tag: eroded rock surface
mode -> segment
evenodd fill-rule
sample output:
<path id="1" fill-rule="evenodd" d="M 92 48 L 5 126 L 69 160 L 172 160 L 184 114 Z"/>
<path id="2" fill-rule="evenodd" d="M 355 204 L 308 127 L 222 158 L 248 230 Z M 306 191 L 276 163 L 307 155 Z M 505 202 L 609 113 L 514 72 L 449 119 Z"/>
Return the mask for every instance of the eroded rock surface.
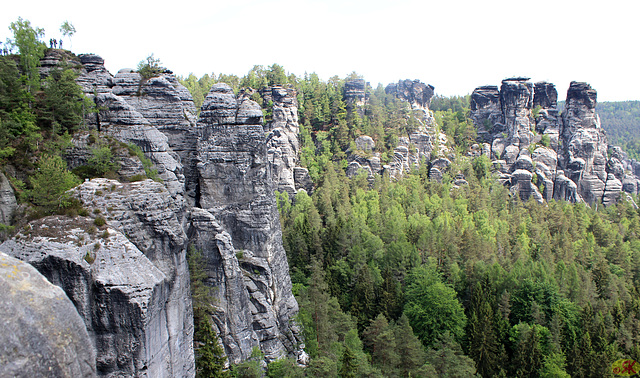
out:
<path id="1" fill-rule="evenodd" d="M 31 265 L 0 252 L 0 377 L 96 377 L 96 366 L 95 349 L 83 321 L 73 304 L 61 288 L 52 284 Z"/>
<path id="2" fill-rule="evenodd" d="M 246 98 L 237 98 L 227 84 L 215 84 L 206 97 L 198 123 L 200 133 L 198 141 L 198 169 L 200 177 L 200 204 L 203 209 L 192 223 L 196 237 L 196 244 L 208 258 L 207 265 L 218 266 L 220 261 L 227 261 L 222 266 L 234 268 L 225 270 L 215 269 L 209 270 L 210 284 L 219 288 L 220 304 L 231 304 L 230 308 L 221 308 L 221 314 L 234 317 L 233 321 L 222 315 L 213 319 L 226 340 L 232 338 L 236 341 L 224 346 L 232 362 L 244 359 L 251 353 L 251 347 L 259 345 L 268 360 L 272 360 L 288 353 L 300 353 L 297 327 L 292 323 L 292 317 L 297 311 L 297 303 L 292 295 L 286 255 L 282 244 L 280 227 L 267 151 L 267 142 L 262 124 L 262 111 L 258 104 Z M 251 316 L 234 316 L 233 306 L 242 306 L 247 297 L 250 303 Z M 236 266 L 244 267 L 244 272 L 252 272 L 238 281 Z M 200 221 L 208 217 L 210 221 L 209 225 Z M 237 291 L 235 295 L 228 295 L 229 289 Z M 209 232 L 201 232 L 208 227 L 214 230 Z"/>
<path id="3" fill-rule="evenodd" d="M 622 190 L 632 193 L 638 193 L 638 178 L 624 172 L 632 170 L 633 163 L 625 159 L 621 150 L 609 146 L 595 109 L 597 93 L 587 83 L 572 82 L 568 90 L 564 110 L 561 116 L 557 108 L 557 92 L 553 84 L 543 82 L 532 84 L 525 78 L 504 79 L 500 89 L 493 86 L 479 87 L 472 93 L 470 118 L 474 121 L 480 138 L 491 143 L 491 156 L 504 182 L 518 187 L 514 189 L 524 201 L 533 195 L 537 201 L 552 199 L 592 203 L 600 201 L 606 204 L 614 203 Z M 523 186 L 524 170 L 531 173 L 535 190 L 528 183 Z"/>
<path id="4" fill-rule="evenodd" d="M 299 139 L 298 104 L 294 88 L 275 86 L 266 88 L 261 91 L 264 102 L 272 105 L 272 119 L 264 126 L 267 133 L 267 154 L 276 191 L 287 192 L 290 196 L 294 196 L 298 189 L 302 188 L 311 193 L 312 188 L 309 184 L 311 181 L 305 168 L 299 167 L 299 156 L 300 152 Z"/>
<path id="5" fill-rule="evenodd" d="M 192 344 L 193 327 L 188 270 L 186 264 L 186 237 L 176 216 L 179 210 L 163 185 L 150 180 L 128 184 L 106 179 L 94 179 L 74 189 L 74 194 L 83 201 L 93 216 L 108 219 L 108 225 L 97 230 L 91 218 L 50 217 L 29 223 L 27 230 L 1 245 L 0 249 L 33 265 L 53 283 L 63 288 L 72 300 L 85 323 L 97 352 L 97 373 L 102 376 L 141 375 L 164 377 L 191 376 L 195 373 Z"/>

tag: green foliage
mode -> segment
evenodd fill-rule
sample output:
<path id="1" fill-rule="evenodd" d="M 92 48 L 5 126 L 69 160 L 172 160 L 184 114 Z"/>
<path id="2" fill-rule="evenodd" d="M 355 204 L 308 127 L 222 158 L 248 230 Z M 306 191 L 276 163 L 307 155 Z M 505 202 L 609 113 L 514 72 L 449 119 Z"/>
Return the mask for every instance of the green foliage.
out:
<path id="1" fill-rule="evenodd" d="M 545 147 L 549 147 L 550 143 L 550 138 L 548 134 L 543 134 L 545 135 L 542 135 L 540 142 L 541 145 Z"/>
<path id="2" fill-rule="evenodd" d="M 29 105 L 33 99 L 31 95 L 22 84 L 19 71 L 15 62 L 7 57 L 0 57 L 0 159 L 11 158 L 19 147 L 19 143 L 23 138 L 30 141 L 37 139 L 37 135 L 38 128 L 36 124 L 36 118 L 32 110 Z"/>
<path id="3" fill-rule="evenodd" d="M 485 154 L 475 158 L 472 163 L 473 170 L 478 181 L 481 181 L 486 178 L 490 177 L 492 164 L 491 160 Z"/>
<path id="4" fill-rule="evenodd" d="M 301 378 L 305 377 L 305 373 L 303 368 L 297 365 L 297 364 L 293 359 L 289 358 L 283 358 L 272 362 L 268 364 L 267 371 L 267 377 L 272 378 Z"/>
<path id="5" fill-rule="evenodd" d="M 441 335 L 447 332 L 459 339 L 463 338 L 466 319 L 462 306 L 456 297 L 456 293 L 454 289 L 441 281 L 440 275 L 433 264 L 415 268 L 408 277 L 407 282 L 405 312 L 418 336 L 425 345 L 429 346 Z"/>
<path id="6" fill-rule="evenodd" d="M 185 78 L 178 76 L 177 78 L 181 84 L 185 86 L 190 92 L 193 98 L 194 103 L 198 114 L 199 114 L 205 98 L 212 86 L 212 85 L 216 83 L 216 78 L 215 74 L 205 74 L 199 80 L 192 72 Z"/>
<path id="7" fill-rule="evenodd" d="M 120 164 L 109 146 L 103 146 L 101 147 L 97 147 L 91 150 L 91 156 L 87 162 L 90 168 L 95 172 L 98 177 L 102 177 L 109 172 L 117 171 L 120 167 Z"/>
<path id="8" fill-rule="evenodd" d="M 224 369 L 226 361 L 226 357 L 218 336 L 214 330 L 211 321 L 211 317 L 214 309 L 213 306 L 215 300 L 212 289 L 206 283 L 207 274 L 204 268 L 205 264 L 204 258 L 202 252 L 191 246 L 188 251 L 187 259 L 189 268 L 192 301 L 194 317 L 194 348 L 196 363 L 196 377 L 227 377 L 228 373 Z"/>
<path id="9" fill-rule="evenodd" d="M 47 215 L 72 205 L 71 197 L 65 192 L 79 184 L 80 180 L 72 173 L 67 170 L 67 164 L 61 157 L 57 156 L 43 156 L 38 166 L 38 170 L 30 179 L 31 188 L 28 192 L 29 200 Z"/>
<path id="10" fill-rule="evenodd" d="M 444 332 L 443 334 L 439 335 L 432 348 L 429 348 L 427 352 L 427 359 L 428 363 L 435 371 L 437 377 L 479 377 L 476 372 L 473 360 L 463 354 L 461 347 L 456 341 L 453 335 L 448 332 Z"/>
<path id="11" fill-rule="evenodd" d="M 84 114 L 92 111 L 94 107 L 94 103 L 83 94 L 82 90 L 75 81 L 77 74 L 71 69 L 55 69 L 50 72 L 43 85 L 44 97 L 38 98 L 38 123 L 44 128 L 49 129 L 55 134 L 73 133 L 79 129 L 84 125 Z"/>
<path id="12" fill-rule="evenodd" d="M 68 22 L 70 21 L 65 20 L 61 26 L 59 30 L 62 33 L 63 37 L 68 37 L 71 42 L 71 38 L 76 32 L 76 30 L 72 23 Z"/>
<path id="13" fill-rule="evenodd" d="M 130 155 L 138 157 L 142 164 L 146 174 L 147 178 L 151 179 L 155 181 L 159 181 L 161 180 L 158 174 L 157 169 L 153 168 L 153 164 L 150 159 L 147 158 L 141 148 L 133 143 L 129 143 L 128 147 Z M 135 176 L 131 178 L 130 177 L 130 181 L 138 181 Z"/>
<path id="14" fill-rule="evenodd" d="M 254 347 L 252 351 L 251 357 L 240 364 L 233 366 L 231 373 L 231 376 L 235 378 L 259 378 L 263 376 L 263 372 L 260 363 L 264 360 L 264 355 L 258 347 Z"/>
<path id="15" fill-rule="evenodd" d="M 19 17 L 17 21 L 12 22 L 9 28 L 13 33 L 13 40 L 8 39 L 7 44 L 12 48 L 17 46 L 20 56 L 20 67 L 25 79 L 27 90 L 33 94 L 40 88 L 40 76 L 38 68 L 40 65 L 40 61 L 43 56 L 46 49 L 46 45 L 38 39 L 44 37 L 44 29 L 36 27 L 32 27 L 30 22 Z"/>
<path id="16" fill-rule="evenodd" d="M 596 110 L 600 118 L 603 129 L 607 132 L 607 136 L 611 144 L 621 146 L 629 155 L 629 157 L 640 160 L 640 101 L 622 101 L 620 102 L 601 102 L 596 105 Z"/>
<path id="17" fill-rule="evenodd" d="M 540 116 L 540 111 L 542 110 L 542 106 L 541 105 L 537 105 L 536 107 L 532 109 L 532 115 L 535 120 L 537 120 Z"/>
<path id="18" fill-rule="evenodd" d="M 106 223 L 105 217 L 99 216 L 95 218 L 94 221 L 95 226 L 100 227 L 104 226 Z"/>
<path id="19" fill-rule="evenodd" d="M 163 66 L 162 68 L 160 59 L 154 57 L 154 54 L 150 54 L 146 59 L 139 62 L 137 67 L 137 71 L 143 79 L 149 79 L 161 75 L 166 70 Z"/>
<path id="20" fill-rule="evenodd" d="M 315 186 L 313 193 L 300 192 L 292 199 L 285 193 L 277 194 L 284 244 L 300 309 L 298 320 L 303 329 L 306 350 L 312 358 L 306 376 L 361 376 L 548 376 L 553 375 L 604 376 L 615 355 L 638 356 L 640 348 L 636 330 L 640 321 L 638 296 L 640 282 L 640 213 L 625 201 L 605 209 L 552 201 L 542 206 L 533 201 L 522 203 L 491 177 L 491 165 L 486 156 L 470 160 L 465 149 L 475 142 L 475 129 L 467 117 L 468 97 L 432 99 L 431 109 L 435 112 L 436 130 L 448 133 L 450 147 L 458 152 L 448 177 L 463 173 L 470 185 L 453 190 L 449 184 L 429 181 L 427 165 L 398 179 L 345 177 L 347 152 L 358 135 L 371 135 L 382 163 L 389 163 L 401 137 L 421 126 L 408 104 L 385 93 L 384 86 L 366 87 L 367 103 L 361 110 L 346 104 L 344 84 L 358 74 L 322 80 L 314 73 L 297 78 L 289 75 L 286 83 L 296 88 L 300 123 L 300 163 L 308 169 Z M 258 89 L 270 83 L 284 83 L 281 68 L 256 66 L 244 77 L 218 75 L 215 80 L 229 83 L 236 92 L 246 85 Z M 268 109 L 269 104 L 253 91 L 252 98 Z M 550 145 L 550 137 L 543 135 L 539 144 Z M 429 350 L 426 356 L 421 344 Z"/>

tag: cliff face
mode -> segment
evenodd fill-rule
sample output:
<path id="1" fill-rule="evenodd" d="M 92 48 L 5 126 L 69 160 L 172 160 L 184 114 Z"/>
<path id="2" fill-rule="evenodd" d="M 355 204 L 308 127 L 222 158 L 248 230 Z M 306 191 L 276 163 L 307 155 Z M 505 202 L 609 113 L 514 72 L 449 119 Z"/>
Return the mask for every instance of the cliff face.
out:
<path id="1" fill-rule="evenodd" d="M 186 238 L 177 220 L 175 207 L 164 185 L 149 181 L 126 184 L 104 179 L 95 179 L 74 189 L 74 195 L 80 199 L 94 217 L 102 216 L 110 219 L 108 226 L 96 230 L 92 219 L 82 218 L 50 217 L 31 222 L 28 229 L 0 246 L 1 250 L 33 265 L 51 282 L 61 287 L 71 299 L 83 320 L 97 354 L 97 372 L 103 376 L 140 375 L 165 377 L 194 375 L 192 342 L 193 330 L 188 271 L 184 260 Z"/>
<path id="2" fill-rule="evenodd" d="M 500 179 L 525 201 L 532 197 L 540 202 L 551 199 L 593 203 L 600 200 L 605 204 L 613 203 L 620 195 L 623 189 L 629 193 L 638 193 L 637 176 L 625 174 L 625 166 L 632 167 L 632 162 L 626 161 L 622 153 L 609 145 L 595 110 L 597 94 L 587 83 L 572 82 L 568 91 L 564 110 L 561 115 L 557 107 L 557 92 L 553 84 L 543 82 L 532 84 L 525 77 L 504 80 L 500 89 L 492 86 L 480 87 L 472 92 L 470 117 L 477 127 L 479 138 L 491 145 L 487 151 L 500 173 Z"/>
<path id="3" fill-rule="evenodd" d="M 297 304 L 292 294 L 287 262 L 281 239 L 281 233 L 267 148 L 268 144 L 262 124 L 262 110 L 258 104 L 242 96 L 237 98 L 227 84 L 215 84 L 206 98 L 198 122 L 198 170 L 200 177 L 201 208 L 192 222 L 192 231 L 196 236 L 196 247 L 203 250 L 210 268 L 209 283 L 217 289 L 221 309 L 214 320 L 225 342 L 225 346 L 232 361 L 236 362 L 248 357 L 253 346 L 259 346 L 270 361 L 289 352 L 298 352 L 298 329 L 290 322 L 297 309 Z M 241 321 L 234 323 L 232 317 Z"/>
<path id="4" fill-rule="evenodd" d="M 96 231 L 90 218 L 51 217 L 29 223 L 30 231 L 5 242 L 0 249 L 31 263 L 52 282 L 64 289 L 77 309 L 91 340 L 88 344 L 96 355 L 98 376 L 194 376 L 193 325 L 189 277 L 186 255 L 188 244 L 201 249 L 207 260 L 208 284 L 216 289 L 217 303 L 214 319 L 230 361 L 236 363 L 250 356 L 253 347 L 260 347 L 269 361 L 288 354 L 304 358 L 297 328 L 292 320 L 298 308 L 292 293 L 274 194 L 273 175 L 279 162 L 275 157 L 280 152 L 282 162 L 291 162 L 289 155 L 297 154 L 297 109 L 294 94 L 280 89 L 273 89 L 274 113 L 269 144 L 262 125 L 262 110 L 255 102 L 235 96 L 228 86 L 218 85 L 210 91 L 199 121 L 189 93 L 168 70 L 149 80 L 130 70 L 122 70 L 114 77 L 104 69 L 103 60 L 95 55 L 83 55 L 78 58 L 82 65 L 77 82 L 101 110 L 87 118 L 88 128 L 114 140 L 139 146 L 157 169 L 162 182 L 146 181 L 128 183 L 99 179 L 88 181 L 72 191 L 93 217 L 103 217 L 107 223 Z M 83 164 L 87 160 L 89 132 L 78 133 L 67 158 L 72 165 Z M 123 176 L 131 176 L 142 169 L 138 161 L 121 157 Z M 57 57 L 48 57 L 50 69 L 61 60 Z M 295 171 L 277 177 L 297 177 Z"/>
<path id="5" fill-rule="evenodd" d="M 287 193 L 292 197 L 299 189 L 303 189 L 309 193 L 314 189 L 307 169 L 298 166 L 300 153 L 299 138 L 298 108 L 297 95 L 293 88 L 275 86 L 265 88 L 261 92 L 264 103 L 271 104 L 272 119 L 264 126 L 267 133 L 267 154 L 276 190 Z"/>

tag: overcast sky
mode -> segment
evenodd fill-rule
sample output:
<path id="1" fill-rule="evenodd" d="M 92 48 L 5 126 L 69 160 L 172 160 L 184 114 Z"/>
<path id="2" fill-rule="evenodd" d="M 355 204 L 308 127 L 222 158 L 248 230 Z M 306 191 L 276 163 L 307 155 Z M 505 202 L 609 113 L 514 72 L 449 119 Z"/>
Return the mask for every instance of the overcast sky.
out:
<path id="1" fill-rule="evenodd" d="M 108 70 L 114 75 L 120 68 L 134 68 L 151 53 L 177 75 L 216 73 L 244 75 L 255 65 L 281 64 L 288 72 L 298 75 L 315 72 L 324 80 L 336 75 L 343 77 L 354 71 L 376 86 L 404 79 L 417 79 L 434 85 L 436 92 L 443 95 L 465 95 L 482 85 L 499 85 L 502 79 L 515 76 L 531 77 L 533 81 L 550 81 L 557 85 L 560 99 L 564 99 L 570 81 L 587 81 L 598 91 L 599 101 L 640 100 L 639 50 L 640 24 L 640 2 L 636 0 L 570 0 L 483 0 L 387 0 L 227 0 L 155 2 L 143 1 L 7 1 L 0 8 L 0 42 L 12 36 L 8 26 L 20 16 L 46 31 L 45 41 L 60 37 L 59 26 L 67 19 L 77 30 L 71 41 L 65 40 L 64 47 L 76 53 L 94 53 L 103 57 Z"/>

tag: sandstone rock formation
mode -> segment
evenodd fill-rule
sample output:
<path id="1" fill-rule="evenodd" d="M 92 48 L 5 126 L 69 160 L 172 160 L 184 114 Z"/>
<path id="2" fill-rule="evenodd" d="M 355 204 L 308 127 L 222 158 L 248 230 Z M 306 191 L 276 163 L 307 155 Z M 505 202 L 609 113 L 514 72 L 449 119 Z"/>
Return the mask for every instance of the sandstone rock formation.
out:
<path id="1" fill-rule="evenodd" d="M 264 103 L 272 105 L 271 113 L 273 118 L 264 126 L 267 133 L 267 152 L 276 191 L 289 193 L 292 197 L 301 187 L 311 194 L 312 188 L 312 183 L 306 168 L 299 167 L 299 156 L 300 152 L 299 139 L 298 107 L 296 92 L 293 88 L 286 88 L 278 86 L 264 88 L 261 92 Z"/>
<path id="2" fill-rule="evenodd" d="M 5 175 L 0 172 L 0 223 L 7 225 L 11 225 L 13 214 L 17 207 L 17 203 L 14 191 Z"/>
<path id="3" fill-rule="evenodd" d="M 216 85 L 209 94 L 197 122 L 191 96 L 168 70 L 148 80 L 129 69 L 122 70 L 114 77 L 106 70 L 100 57 L 89 54 L 78 57 L 80 64 L 78 82 L 100 111 L 87 117 L 87 130 L 78 133 L 67 158 L 73 167 L 87 163 L 93 138 L 109 139 L 111 144 L 134 144 L 140 147 L 158 172 L 162 182 L 146 181 L 125 183 L 104 179 L 87 181 L 72 191 L 94 218 L 103 218 L 107 224 L 96 231 L 91 218 L 51 217 L 29 223 L 27 231 L 4 243 L 0 248 L 31 263 L 69 295 L 83 320 L 91 342 L 86 344 L 90 350 L 97 351 L 97 374 L 103 376 L 194 376 L 193 319 L 186 254 L 188 244 L 201 249 L 207 258 L 208 284 L 217 289 L 217 312 L 213 319 L 230 361 L 236 364 L 249 357 L 254 347 L 260 347 L 269 362 L 287 354 L 306 360 L 298 329 L 293 320 L 298 307 L 292 292 L 274 193 L 274 174 L 283 179 L 281 188 L 312 190 L 308 172 L 297 166 L 297 106 L 294 92 L 284 88 L 272 88 L 269 94 L 274 104 L 274 116 L 265 135 L 262 108 L 245 96 L 236 97 L 227 85 Z M 121 160 L 120 176 L 129 177 L 144 171 L 136 157 L 127 158 L 116 151 Z M 61 60 L 53 57 L 48 64 L 51 70 Z"/>
<path id="4" fill-rule="evenodd" d="M 533 84 L 526 78 L 513 78 L 504 80 L 500 89 L 494 86 L 479 87 L 472 93 L 470 118 L 475 122 L 480 139 L 491 144 L 490 156 L 500 172 L 503 181 L 512 185 L 512 190 L 526 201 L 532 196 L 538 201 L 554 199 L 558 200 L 613 203 L 624 188 L 629 192 L 638 193 L 637 176 L 625 174 L 625 160 L 620 151 L 614 149 L 609 159 L 607 152 L 610 147 L 595 110 L 597 92 L 586 83 L 572 82 L 568 91 L 564 110 L 561 115 L 557 107 L 557 92 L 553 84 L 542 82 Z M 527 183 L 528 171 L 532 178 L 531 185 Z"/>
<path id="5" fill-rule="evenodd" d="M 269 361 L 288 353 L 300 353 L 297 327 L 292 322 L 292 317 L 297 311 L 297 303 L 292 295 L 286 255 L 282 244 L 280 227 L 267 151 L 267 142 L 262 124 L 262 110 L 258 104 L 246 98 L 237 98 L 227 84 L 215 84 L 206 98 L 198 122 L 200 134 L 198 140 L 198 170 L 200 177 L 200 203 L 202 210 L 198 210 L 192 222 L 192 233 L 197 235 L 195 245 L 203 251 L 209 266 L 218 268 L 209 270 L 209 283 L 217 289 L 220 313 L 213 319 L 225 342 L 225 348 L 231 360 L 237 362 L 248 357 L 253 346 L 259 346 Z"/>
<path id="6" fill-rule="evenodd" d="M 364 107 L 366 103 L 367 99 L 366 90 L 367 83 L 362 79 L 353 79 L 345 82 L 344 93 L 344 98 L 347 105 L 347 110 L 350 111 L 356 110 L 360 116 L 364 115 Z"/>
<path id="7" fill-rule="evenodd" d="M 375 174 L 386 172 L 393 178 L 400 178 L 405 172 L 419 168 L 420 164 L 428 164 L 432 157 L 432 151 L 434 156 L 447 156 L 449 142 L 446 135 L 437 131 L 435 120 L 432 113 L 429 109 L 429 105 L 434 94 L 434 87 L 423 83 L 417 80 L 402 80 L 397 83 L 391 84 L 385 88 L 386 93 L 394 96 L 406 103 L 418 125 L 417 129 L 405 136 L 398 138 L 398 143 L 394 150 L 390 163 L 382 165 L 380 153 L 376 151 L 375 144 L 372 138 L 366 135 L 358 137 L 355 142 L 356 149 L 349 152 L 348 158 L 349 164 L 346 172 L 348 176 L 353 176 L 362 171 L 366 172 L 370 179 Z M 345 102 L 362 106 L 367 102 L 364 93 L 364 81 L 345 82 Z M 435 179 L 442 179 L 442 172 L 437 168 L 432 171 Z"/>
<path id="8" fill-rule="evenodd" d="M 92 342 L 76 309 L 62 289 L 52 284 L 33 267 L 19 260 L 0 252 L 0 376 L 5 377 L 94 377 L 96 373 L 95 349 L 91 347 Z"/>
<path id="9" fill-rule="evenodd" d="M 84 321 L 97 353 L 97 373 L 106 376 L 131 375 L 166 376 L 190 376 L 194 374 L 192 341 L 193 327 L 188 270 L 185 262 L 186 237 L 176 217 L 177 208 L 163 185 L 150 180 L 128 184 L 106 179 L 94 179 L 74 189 L 75 195 L 84 202 L 92 215 L 109 219 L 107 228 L 96 230 L 92 219 L 82 218 L 49 217 L 29 223 L 28 233 L 24 231 L 0 246 L 0 250 L 30 263 L 53 283 L 63 288 L 75 305 Z"/>

